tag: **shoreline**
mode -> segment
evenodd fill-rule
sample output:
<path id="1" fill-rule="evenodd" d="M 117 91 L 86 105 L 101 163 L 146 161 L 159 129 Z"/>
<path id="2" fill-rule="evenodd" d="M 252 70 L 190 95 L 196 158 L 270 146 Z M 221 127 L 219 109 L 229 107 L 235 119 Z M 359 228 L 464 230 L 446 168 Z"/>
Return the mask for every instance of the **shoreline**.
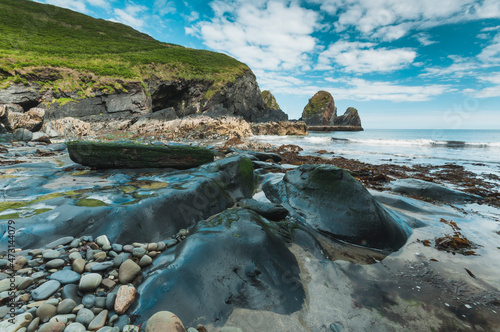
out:
<path id="1" fill-rule="evenodd" d="M 223 325 L 238 328 L 246 332 L 276 328 L 309 329 L 340 327 L 350 330 L 366 328 L 375 324 L 383 331 L 398 331 L 405 327 L 417 331 L 426 331 L 432 328 L 478 326 L 495 329 L 500 323 L 495 314 L 498 310 L 499 283 L 493 281 L 497 272 L 494 264 L 484 265 L 498 260 L 498 250 L 494 244 L 500 235 L 492 231 L 498 228 L 498 198 L 489 182 L 462 168 L 450 165 L 434 166 L 422 166 L 374 165 L 340 157 L 328 158 L 301 155 L 296 146 L 271 147 L 261 143 L 261 150 L 279 154 L 282 159 L 280 163 L 266 161 L 254 162 L 254 166 L 261 166 L 255 172 L 261 175 L 278 176 L 303 164 L 330 164 L 346 169 L 365 186 L 378 201 L 402 218 L 422 221 L 426 226 L 413 228 L 413 234 L 399 251 L 373 260 L 374 253 L 364 249 L 358 253 L 356 248 L 341 242 L 334 245 L 331 239 L 321 240 L 323 251 L 292 242 L 287 244 L 300 266 L 300 279 L 306 293 L 306 299 L 301 309 L 289 314 L 281 314 L 235 307 Z M 79 186 L 88 187 L 92 178 L 101 173 L 116 176 L 123 172 L 116 170 L 102 173 L 86 167 L 71 166 L 66 150 L 50 151 L 51 147 L 61 143 L 12 148 L 6 145 L 8 151 L 33 151 L 24 156 L 13 156 L 10 161 L 3 159 L 4 170 L 3 176 L 15 176 L 18 168 L 29 167 L 21 161 L 31 160 L 37 164 L 53 163 L 56 170 L 71 167 L 71 176 L 59 184 L 70 185 L 72 177 Z M 442 184 L 457 189 L 477 188 L 467 192 L 484 196 L 484 202 L 453 203 L 401 193 L 396 193 L 389 189 L 391 182 L 410 177 Z M 456 222 L 465 238 L 478 245 L 471 256 L 463 256 L 458 249 L 439 250 L 432 241 L 454 230 L 440 218 Z M 216 149 L 216 159 L 223 161 L 232 155 L 245 154 L 245 151 L 236 151 L 248 144 L 255 149 L 260 145 L 235 139 L 231 141 L 193 141 L 193 145 L 208 145 Z M 222 326 L 206 320 L 203 324 L 210 332 L 219 330 Z M 470 220 L 481 223 L 485 230 L 476 229 Z M 145 178 L 158 181 L 159 172 Z M 253 197 L 263 202 L 262 191 Z M 350 306 L 341 305 L 347 298 Z M 430 240 L 431 246 L 424 245 L 425 240 Z M 330 314 L 324 313 L 324 308 L 330 308 Z M 366 289 L 366 285 L 375 285 L 375 288 Z M 460 285 L 458 294 L 455 285 Z M 54 152 L 50 157 L 46 152 Z"/>

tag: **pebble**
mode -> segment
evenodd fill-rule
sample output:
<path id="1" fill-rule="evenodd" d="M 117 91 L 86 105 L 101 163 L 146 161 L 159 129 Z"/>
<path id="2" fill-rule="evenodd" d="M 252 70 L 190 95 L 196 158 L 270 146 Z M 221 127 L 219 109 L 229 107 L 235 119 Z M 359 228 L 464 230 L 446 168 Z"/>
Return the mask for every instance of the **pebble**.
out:
<path id="1" fill-rule="evenodd" d="M 13 270 L 16 271 L 20 270 L 25 266 L 28 261 L 26 257 L 22 256 L 18 256 L 14 259 L 13 266 Z"/>
<path id="2" fill-rule="evenodd" d="M 36 311 L 37 318 L 38 316 L 42 322 L 46 322 L 50 320 L 53 316 L 55 316 L 57 312 L 57 308 L 53 305 L 45 303 L 40 306 Z"/>
<path id="3" fill-rule="evenodd" d="M 137 247 L 139 248 L 134 248 L 132 251 L 132 255 L 136 257 L 141 257 L 145 255 L 146 253 L 146 249 L 141 247 Z"/>
<path id="4" fill-rule="evenodd" d="M 105 235 L 100 235 L 102 236 L 98 236 L 95 241 L 100 247 L 103 247 L 105 245 L 111 245 L 109 240 L 107 236 Z"/>
<path id="5" fill-rule="evenodd" d="M 80 244 L 81 240 L 79 239 L 75 239 L 70 243 L 70 247 L 73 248 L 77 248 Z"/>
<path id="6" fill-rule="evenodd" d="M 46 268 L 51 269 L 56 269 L 62 267 L 65 263 L 66 262 L 62 259 L 52 259 L 46 263 Z"/>
<path id="7" fill-rule="evenodd" d="M 105 278 L 101 283 L 102 286 L 108 290 L 111 290 L 116 284 L 116 282 L 108 278 Z"/>
<path id="8" fill-rule="evenodd" d="M 135 298 L 135 296 L 136 290 L 134 286 L 130 285 L 122 285 L 118 290 L 117 295 L 115 301 L 114 308 L 115 312 L 119 315 L 123 314 L 130 306 L 133 302 Z"/>
<path id="9" fill-rule="evenodd" d="M 185 329 L 180 319 L 174 314 L 168 311 L 160 311 L 155 314 L 149 318 L 146 324 L 145 328 L 145 332 L 168 331 L 180 331 L 178 330 L 184 331 Z"/>
<path id="10" fill-rule="evenodd" d="M 153 251 L 157 250 L 157 244 L 155 243 L 149 243 L 146 248 L 149 251 Z"/>
<path id="11" fill-rule="evenodd" d="M 143 267 L 150 265 L 152 262 L 153 261 L 151 257 L 147 255 L 143 255 L 139 262 L 139 264 L 142 268 Z"/>
<path id="12" fill-rule="evenodd" d="M 80 323 L 75 322 L 70 324 L 65 328 L 64 332 L 86 332 L 86 330 L 85 326 Z"/>
<path id="13" fill-rule="evenodd" d="M 81 302 L 81 298 L 78 294 L 79 288 L 79 286 L 75 284 L 68 284 L 64 286 L 62 290 L 62 294 L 61 294 L 63 299 L 71 299 L 76 302 L 74 303 L 80 304 Z"/>
<path id="14" fill-rule="evenodd" d="M 49 299 L 44 303 L 49 304 L 56 306 L 58 305 L 60 301 L 59 300 L 58 298 L 51 298 Z"/>
<path id="15" fill-rule="evenodd" d="M 139 332 L 139 327 L 134 325 L 126 325 L 122 330 L 122 332 Z M 196 332 L 198 332 L 197 330 Z"/>
<path id="16" fill-rule="evenodd" d="M 15 317 L 15 319 L 14 324 L 12 324 L 7 320 L 0 322 L 0 331 L 18 331 L 23 328 L 26 328 L 30 323 L 33 319 L 33 317 L 30 313 L 26 313 Z"/>
<path id="17" fill-rule="evenodd" d="M 129 259 L 126 260 L 126 261 L 122 263 L 119 269 L 119 279 L 120 283 L 125 284 L 127 284 L 133 281 L 137 275 L 141 272 L 141 270 L 140 266 L 136 264 L 136 263 Z"/>
<path id="18" fill-rule="evenodd" d="M 96 297 L 95 302 L 95 307 L 100 308 L 105 308 L 106 306 L 106 297 Z"/>
<path id="19" fill-rule="evenodd" d="M 173 239 L 169 239 L 171 240 L 167 240 L 165 243 L 167 249 L 168 248 L 175 246 L 177 244 L 177 240 Z"/>
<path id="20" fill-rule="evenodd" d="M 31 276 L 31 278 L 35 280 L 38 279 L 42 278 L 46 276 L 46 273 L 42 271 L 34 273 Z"/>
<path id="21" fill-rule="evenodd" d="M 57 247 L 63 245 L 63 246 L 68 244 L 72 242 L 74 239 L 74 237 L 70 236 L 66 237 L 64 237 L 54 241 L 44 246 L 46 247 L 44 248 L 53 249 Z"/>
<path id="22" fill-rule="evenodd" d="M 108 261 L 106 262 L 98 263 L 92 266 L 90 270 L 93 272 L 97 272 L 104 271 L 110 268 L 114 267 L 114 263 L 112 261 Z"/>
<path id="23" fill-rule="evenodd" d="M 83 296 L 82 300 L 82 304 L 86 307 L 84 308 L 89 308 L 89 309 L 94 307 L 96 296 L 92 294 L 88 294 L 84 296 Z"/>
<path id="24" fill-rule="evenodd" d="M 34 332 L 36 331 L 38 327 L 40 322 L 40 318 L 38 317 L 36 317 L 36 318 L 32 320 L 30 324 L 29 324 L 27 328 L 27 332 Z"/>
<path id="25" fill-rule="evenodd" d="M 54 294 L 59 288 L 61 285 L 58 281 L 54 280 L 49 280 L 34 290 L 32 291 L 31 295 L 32 297 L 35 301 L 44 300 L 48 298 Z"/>
<path id="26" fill-rule="evenodd" d="M 134 246 L 132 245 L 124 245 L 123 247 L 123 251 L 131 253 L 134 248 Z"/>
<path id="27" fill-rule="evenodd" d="M 57 309 L 57 313 L 60 314 L 68 314 L 72 312 L 73 310 L 77 305 L 75 301 L 71 299 L 67 298 L 69 299 L 65 299 L 58 304 Z"/>
<path id="28" fill-rule="evenodd" d="M 80 253 L 78 252 L 74 252 L 70 253 L 68 257 L 72 260 L 81 259 L 82 257 Z"/>
<path id="29" fill-rule="evenodd" d="M 83 273 L 85 266 L 86 262 L 83 258 L 79 258 L 75 260 L 74 259 L 72 266 L 72 268 L 75 272 L 80 274 Z"/>
<path id="30" fill-rule="evenodd" d="M 79 281 L 81 276 L 80 275 L 80 274 L 74 271 L 65 269 L 54 273 L 49 277 L 50 279 L 59 281 L 62 285 L 66 284 L 75 283 Z"/>
<path id="31" fill-rule="evenodd" d="M 84 326 L 88 326 L 88 325 L 95 317 L 94 313 L 91 310 L 84 308 L 80 310 L 79 310 L 76 318 L 75 321 L 84 325 Z"/>
<path id="32" fill-rule="evenodd" d="M 80 280 L 79 287 L 80 290 L 85 292 L 88 291 L 92 291 L 97 288 L 100 284 L 102 280 L 102 276 L 100 274 L 96 273 L 88 273 L 90 274 L 83 275 Z"/>
<path id="33" fill-rule="evenodd" d="M 119 253 L 123 250 L 123 246 L 120 244 L 114 244 L 113 243 L 112 248 L 115 252 Z"/>
<path id="34" fill-rule="evenodd" d="M 75 314 L 59 314 L 61 315 L 57 315 L 51 318 L 50 321 L 57 321 L 62 322 L 66 324 L 70 321 L 75 321 L 73 320 L 77 317 L 76 316 Z"/>
<path id="35" fill-rule="evenodd" d="M 63 332 L 65 328 L 65 323 L 61 322 L 51 321 L 53 322 L 49 322 L 42 325 L 38 331 L 39 332 Z"/>
<path id="36" fill-rule="evenodd" d="M 43 256 L 44 259 L 50 260 L 58 258 L 62 255 L 61 254 L 59 251 L 55 250 L 48 250 L 44 252 L 42 256 Z"/>
<path id="37" fill-rule="evenodd" d="M 27 288 L 32 285 L 34 281 L 33 278 L 29 277 L 26 277 L 21 281 L 17 287 L 18 290 L 23 290 Z"/>
<path id="38" fill-rule="evenodd" d="M 103 327 L 105 323 L 107 318 L 108 310 L 104 310 L 98 314 L 89 324 L 88 326 L 88 330 L 92 331 L 96 331 Z"/>
<path id="39" fill-rule="evenodd" d="M 87 250 L 86 255 L 86 259 L 89 261 L 94 259 L 95 254 L 101 252 L 101 250 Z"/>
<path id="40" fill-rule="evenodd" d="M 97 262 L 102 262 L 106 259 L 107 255 L 105 252 L 101 251 L 96 253 L 95 252 L 93 259 Z"/>
<path id="41" fill-rule="evenodd" d="M 162 241 L 158 242 L 157 243 L 157 249 L 155 250 L 161 251 L 165 249 L 166 247 L 166 243 Z"/>
<path id="42" fill-rule="evenodd" d="M 110 325 L 111 324 L 112 325 L 113 324 L 118 320 L 119 316 L 115 314 L 116 315 L 111 316 L 108 321 Z"/>
<path id="43" fill-rule="evenodd" d="M 116 299 L 117 294 L 116 292 L 112 292 L 112 293 L 107 294 L 106 299 L 106 309 L 111 310 L 115 309 L 114 308 L 114 304 Z"/>
<path id="44" fill-rule="evenodd" d="M 220 330 L 220 332 L 243 332 L 240 328 L 228 326 L 224 327 L 223 326 Z"/>
<path id="45" fill-rule="evenodd" d="M 119 328 L 117 327 L 103 326 L 105 327 L 103 327 L 96 332 L 120 332 Z"/>

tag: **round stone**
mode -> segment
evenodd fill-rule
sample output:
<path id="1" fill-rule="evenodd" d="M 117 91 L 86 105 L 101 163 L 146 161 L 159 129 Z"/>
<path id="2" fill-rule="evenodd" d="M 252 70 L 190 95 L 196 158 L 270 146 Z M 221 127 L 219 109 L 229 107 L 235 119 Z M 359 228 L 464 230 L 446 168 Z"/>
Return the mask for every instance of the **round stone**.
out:
<path id="1" fill-rule="evenodd" d="M 146 253 L 146 249 L 141 247 L 137 248 L 134 248 L 132 251 L 132 255 L 136 257 L 141 257 L 145 255 Z"/>
<path id="2" fill-rule="evenodd" d="M 183 325 L 181 320 L 174 314 L 168 311 L 161 311 L 158 312 L 148 319 L 147 324 L 146 322 L 145 332 L 155 332 L 176 331 L 184 331 L 185 329 Z"/>
<path id="3" fill-rule="evenodd" d="M 116 313 L 120 315 L 124 313 L 130 306 L 131 305 L 135 298 L 136 288 L 131 285 L 123 285 L 119 287 L 115 301 L 114 308 Z"/>
<path id="4" fill-rule="evenodd" d="M 75 321 L 82 324 L 82 325 L 87 326 L 95 317 L 94 313 L 91 310 L 84 308 L 80 310 L 79 310 L 76 317 Z"/>
<path id="5" fill-rule="evenodd" d="M 151 257 L 147 255 L 143 255 L 139 262 L 139 264 L 142 268 L 143 267 L 150 265 L 152 262 L 153 261 Z"/>
<path id="6" fill-rule="evenodd" d="M 119 253 L 123 250 L 123 246 L 120 244 L 113 244 L 112 247 L 115 252 Z"/>
<path id="7" fill-rule="evenodd" d="M 103 310 L 89 323 L 88 328 L 89 330 L 94 331 L 98 330 L 103 327 L 106 321 L 108 313 L 108 310 Z"/>
<path id="8" fill-rule="evenodd" d="M 45 303 L 40 306 L 36 311 L 37 318 L 38 316 L 42 322 L 46 322 L 50 320 L 50 318 L 51 318 L 56 315 L 57 311 L 57 309 L 54 305 L 48 304 Z"/>
<path id="9" fill-rule="evenodd" d="M 109 240 L 107 236 L 105 235 L 101 235 L 96 238 L 96 243 L 101 247 L 103 247 L 105 245 L 111 245 Z"/>
<path id="10" fill-rule="evenodd" d="M 88 294 L 82 297 L 82 303 L 85 307 L 90 309 L 90 308 L 94 307 L 96 296 L 92 294 Z"/>
<path id="11" fill-rule="evenodd" d="M 90 274 L 83 275 L 80 280 L 79 287 L 80 290 L 86 292 L 95 290 L 100 284 L 102 280 L 102 276 L 100 274 L 96 273 L 88 273 Z"/>
<path id="12" fill-rule="evenodd" d="M 44 300 L 48 298 L 54 294 L 59 288 L 62 285 L 56 280 L 49 280 L 34 290 L 32 291 L 31 296 L 35 301 Z"/>
<path id="13" fill-rule="evenodd" d="M 75 260 L 74 259 L 72 266 L 72 268 L 75 272 L 80 274 L 83 273 L 85 266 L 86 262 L 83 258 L 79 258 Z"/>
<path id="14" fill-rule="evenodd" d="M 153 251 L 157 250 L 157 244 L 155 243 L 149 243 L 147 246 L 147 250 L 149 251 Z"/>
<path id="15" fill-rule="evenodd" d="M 96 297 L 95 302 L 95 307 L 100 308 L 105 308 L 106 306 L 106 297 Z"/>
<path id="16" fill-rule="evenodd" d="M 103 251 L 95 253 L 93 259 L 97 262 L 101 262 L 105 260 L 107 256 L 108 255 L 104 252 Z"/>
<path id="17" fill-rule="evenodd" d="M 49 260 L 55 259 L 60 257 L 61 253 L 59 251 L 55 250 L 48 250 L 43 253 L 43 258 Z"/>
<path id="18" fill-rule="evenodd" d="M 65 323 L 62 322 L 52 321 L 42 325 L 39 329 L 38 332 L 63 332 L 65 328 Z"/>
<path id="19" fill-rule="evenodd" d="M 29 332 L 35 332 L 38 328 L 40 322 L 40 318 L 38 317 L 36 317 L 36 318 L 32 320 L 30 324 L 28 326 L 26 331 Z"/>
<path id="20" fill-rule="evenodd" d="M 65 299 L 58 304 L 57 309 L 57 313 L 60 314 L 70 314 L 77 305 L 75 301 L 71 299 L 67 298 L 69 299 Z"/>
<path id="21" fill-rule="evenodd" d="M 69 258 L 72 260 L 81 259 L 82 257 L 80 253 L 78 252 L 73 252 L 69 254 Z"/>
<path id="22" fill-rule="evenodd" d="M 134 248 L 134 246 L 130 245 L 124 245 L 123 247 L 123 251 L 131 253 Z"/>
<path id="23" fill-rule="evenodd" d="M 65 263 L 66 262 L 62 259 L 52 259 L 46 263 L 46 268 L 49 269 L 56 269 L 62 267 Z"/>
<path id="24" fill-rule="evenodd" d="M 75 284 L 68 284 L 63 287 L 62 292 L 62 298 L 65 299 L 71 299 L 76 302 L 74 303 L 80 304 L 81 302 L 81 298 L 78 294 L 79 288 L 79 286 Z"/>
<path id="25" fill-rule="evenodd" d="M 119 269 L 119 279 L 120 283 L 125 284 L 127 284 L 133 281 L 138 274 L 139 274 L 141 270 L 140 266 L 136 264 L 136 263 L 129 259 L 126 260 L 126 261 L 122 263 Z"/>
<path id="26" fill-rule="evenodd" d="M 75 283 L 79 281 L 81 276 L 80 275 L 80 274 L 74 271 L 65 269 L 54 273 L 49 277 L 50 279 L 59 281 L 62 285 L 66 284 Z"/>
<path id="27" fill-rule="evenodd" d="M 117 293 L 115 292 L 110 292 L 112 293 L 108 293 L 106 297 L 106 309 L 111 310 L 115 309 L 114 308 L 114 304 L 116 299 Z"/>
<path id="28" fill-rule="evenodd" d="M 91 269 L 92 272 L 97 272 L 104 271 L 110 268 L 114 267 L 114 263 L 111 261 L 108 261 L 104 262 L 98 263 L 92 266 Z"/>
<path id="29" fill-rule="evenodd" d="M 80 323 L 76 323 L 76 322 L 68 325 L 64 331 L 65 332 L 86 332 L 86 330 L 85 326 Z"/>
<path id="30" fill-rule="evenodd" d="M 164 250 L 166 247 L 166 246 L 165 242 L 161 241 L 157 243 L 157 250 L 160 251 Z"/>
<path id="31" fill-rule="evenodd" d="M 17 287 L 18 290 L 23 290 L 32 285 L 34 280 L 28 276 L 21 281 Z"/>

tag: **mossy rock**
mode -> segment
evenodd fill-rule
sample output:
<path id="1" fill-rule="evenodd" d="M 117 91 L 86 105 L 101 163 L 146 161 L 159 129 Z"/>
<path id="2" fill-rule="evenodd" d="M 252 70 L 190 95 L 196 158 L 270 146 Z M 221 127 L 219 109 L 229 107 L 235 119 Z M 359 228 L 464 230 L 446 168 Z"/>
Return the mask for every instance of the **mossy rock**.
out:
<path id="1" fill-rule="evenodd" d="M 307 125 L 326 125 L 330 124 L 331 120 L 336 116 L 336 112 L 334 100 L 332 96 L 329 92 L 323 91 L 319 91 L 310 99 L 308 103 L 305 107 L 302 114 L 302 120 L 306 122 Z"/>
<path id="2" fill-rule="evenodd" d="M 214 160 L 214 153 L 210 150 L 205 148 L 188 146 L 157 146 L 132 143 L 108 143 L 84 141 L 74 141 L 66 143 L 71 160 L 82 165 L 103 169 L 132 168 L 167 168 L 186 169 L 196 167 Z"/>
<path id="3" fill-rule="evenodd" d="M 109 204 L 97 199 L 93 199 L 86 198 L 79 200 L 76 204 L 77 206 L 86 207 L 95 207 L 108 206 Z"/>
<path id="4" fill-rule="evenodd" d="M 273 94 L 268 90 L 264 90 L 263 92 L 262 90 L 262 97 L 265 104 L 268 108 L 275 109 L 281 109 L 276 100 Z"/>

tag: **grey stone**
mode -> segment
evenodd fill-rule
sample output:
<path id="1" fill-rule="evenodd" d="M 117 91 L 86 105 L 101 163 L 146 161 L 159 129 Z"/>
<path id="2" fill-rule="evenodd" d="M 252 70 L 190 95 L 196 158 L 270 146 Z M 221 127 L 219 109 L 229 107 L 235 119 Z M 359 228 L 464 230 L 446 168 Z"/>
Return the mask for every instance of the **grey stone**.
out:
<path id="1" fill-rule="evenodd" d="M 79 239 L 75 239 L 70 243 L 70 247 L 73 248 L 77 248 L 80 244 L 81 240 Z"/>
<path id="2" fill-rule="evenodd" d="M 54 294 L 59 288 L 61 285 L 58 281 L 54 280 L 49 280 L 34 290 L 32 291 L 31 296 L 35 301 L 44 300 L 48 298 Z"/>
<path id="3" fill-rule="evenodd" d="M 146 249 L 141 247 L 142 248 L 134 248 L 132 251 L 132 255 L 136 257 L 141 257 L 145 255 L 146 253 Z"/>
<path id="4" fill-rule="evenodd" d="M 101 312 L 89 323 L 88 328 L 90 330 L 97 330 L 104 326 L 105 323 L 107 318 L 108 312 L 108 310 L 104 310 Z"/>
<path id="5" fill-rule="evenodd" d="M 49 249 L 53 249 L 59 246 L 63 245 L 63 246 L 71 243 L 74 239 L 74 237 L 70 236 L 66 236 L 68 237 L 63 237 L 52 242 L 44 246 L 44 247 Z"/>
<path id="6" fill-rule="evenodd" d="M 67 298 L 69 299 L 65 299 L 60 302 L 57 307 L 57 313 L 60 314 L 70 314 L 72 311 L 77 305 L 75 301 L 71 299 Z"/>
<path id="7" fill-rule="evenodd" d="M 104 262 L 98 263 L 92 266 L 91 269 L 92 272 L 97 272 L 104 271 L 110 268 L 114 267 L 114 263 L 111 261 L 108 261 Z"/>
<path id="8" fill-rule="evenodd" d="M 87 331 L 85 326 L 80 323 L 75 322 L 70 324 L 65 328 L 64 332 L 85 332 Z"/>
<path id="9" fill-rule="evenodd" d="M 395 192 L 427 198 L 444 202 L 458 202 L 469 201 L 484 200 L 481 196 L 471 194 L 448 188 L 438 184 L 417 179 L 398 179 L 398 180 L 391 182 L 391 189 Z"/>
<path id="10" fill-rule="evenodd" d="M 34 280 L 30 277 L 26 277 L 21 281 L 17 287 L 18 290 L 23 290 L 32 285 Z"/>
<path id="11" fill-rule="evenodd" d="M 33 133 L 27 129 L 21 128 L 19 128 L 15 130 L 13 134 L 13 137 L 15 141 L 22 141 L 27 142 L 31 140 L 33 136 Z"/>
<path id="12" fill-rule="evenodd" d="M 95 317 L 94 313 L 91 310 L 84 308 L 80 310 L 79 310 L 77 314 L 75 321 L 84 325 L 84 326 L 88 326 L 88 325 Z"/>
<path id="13" fill-rule="evenodd" d="M 101 328 L 96 332 L 120 332 L 120 329 L 117 327 L 116 327 L 105 326 Z"/>
<path id="14" fill-rule="evenodd" d="M 54 273 L 49 277 L 50 279 L 59 281 L 62 285 L 66 284 L 75 283 L 79 281 L 80 279 L 80 274 L 74 271 L 73 271 L 65 269 Z"/>
<path id="15" fill-rule="evenodd" d="M 28 326 L 26 332 L 34 332 L 36 331 L 38 327 L 40 322 L 40 318 L 36 317 L 37 318 L 34 318 Z"/>
<path id="16" fill-rule="evenodd" d="M 119 279 L 120 283 L 125 284 L 127 284 L 133 281 L 137 275 L 141 272 L 141 270 L 140 266 L 136 264 L 136 263 L 129 259 L 126 260 L 126 261 L 122 263 L 119 269 Z"/>
<path id="17" fill-rule="evenodd" d="M 77 317 L 76 316 L 75 314 L 60 314 L 51 318 L 50 321 L 57 321 L 62 322 L 66 324 L 69 322 L 67 321 L 75 321 L 73 320 Z"/>
<path id="18" fill-rule="evenodd" d="M 82 299 L 82 303 L 85 307 L 86 308 L 93 308 L 95 303 L 96 297 L 95 295 L 91 294 L 85 294 Z"/>
<path id="19" fill-rule="evenodd" d="M 109 240 L 107 236 L 106 235 L 102 235 L 97 237 L 95 242 L 101 247 L 103 247 L 105 245 L 111 245 Z"/>
<path id="20" fill-rule="evenodd" d="M 143 267 L 147 266 L 151 264 L 153 260 L 150 256 L 146 255 L 145 255 L 140 259 L 139 264 L 142 268 Z"/>
<path id="21" fill-rule="evenodd" d="M 49 260 L 56 259 L 60 257 L 62 253 L 56 250 L 48 250 L 44 252 L 42 256 L 46 259 Z"/>
<path id="22" fill-rule="evenodd" d="M 119 253 L 123 250 L 123 246 L 120 244 L 113 244 L 112 247 L 115 252 Z"/>
<path id="23" fill-rule="evenodd" d="M 111 310 L 113 310 L 117 294 L 116 291 L 114 292 L 108 293 L 106 297 L 106 309 Z"/>
<path id="24" fill-rule="evenodd" d="M 46 263 L 46 268 L 50 269 L 54 269 L 62 267 L 65 263 L 66 262 L 62 259 L 52 259 Z"/>
<path id="25" fill-rule="evenodd" d="M 82 258 L 81 254 L 78 252 L 71 252 L 68 257 L 73 260 L 80 259 Z"/>
<path id="26" fill-rule="evenodd" d="M 55 306 L 50 304 L 45 303 L 38 307 L 36 311 L 37 318 L 38 316 L 42 322 L 46 322 L 50 320 L 50 318 L 51 318 L 56 315 L 57 311 L 56 307 Z"/>
<path id="27" fill-rule="evenodd" d="M 63 299 L 71 299 L 76 302 L 74 303 L 80 304 L 81 302 L 81 298 L 78 294 L 79 288 L 79 286 L 75 284 L 68 284 L 63 287 L 62 291 L 62 295 L 61 295 Z"/>
<path id="28" fill-rule="evenodd" d="M 80 290 L 85 292 L 88 291 L 92 291 L 97 288 L 100 284 L 102 280 L 102 276 L 100 274 L 94 273 L 88 273 L 90 274 L 83 275 L 80 280 L 79 287 Z"/>

